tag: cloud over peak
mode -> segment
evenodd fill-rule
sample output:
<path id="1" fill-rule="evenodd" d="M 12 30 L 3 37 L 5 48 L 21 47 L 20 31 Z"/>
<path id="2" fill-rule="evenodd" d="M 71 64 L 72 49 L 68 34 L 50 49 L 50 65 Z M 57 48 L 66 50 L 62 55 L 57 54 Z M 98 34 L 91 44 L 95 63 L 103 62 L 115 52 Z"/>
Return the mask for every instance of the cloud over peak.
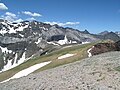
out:
<path id="1" fill-rule="evenodd" d="M 44 22 L 48 24 L 55 25 L 56 24 L 60 26 L 73 25 L 80 24 L 80 22 L 63 22 L 65 23 L 57 22 Z"/>
<path id="2" fill-rule="evenodd" d="M 11 22 L 20 22 L 24 20 L 20 18 L 15 14 L 11 12 L 6 12 L 4 15 L 0 16 L 1 18 L 7 20 Z"/>
<path id="3" fill-rule="evenodd" d="M 7 10 L 8 8 L 4 3 L 0 3 L 0 10 Z"/>
<path id="4" fill-rule="evenodd" d="M 14 17 L 15 19 L 16 15 L 15 14 L 10 12 L 9 12 L 4 13 L 8 16 Z"/>
<path id="5" fill-rule="evenodd" d="M 38 13 L 34 13 L 29 11 L 26 11 L 22 12 L 23 14 L 35 17 L 38 17 L 42 16 L 42 15 Z"/>
<path id="6" fill-rule="evenodd" d="M 17 18 L 15 14 L 10 12 L 6 12 L 5 14 L 1 16 L 2 18 L 9 21 L 13 21 Z"/>

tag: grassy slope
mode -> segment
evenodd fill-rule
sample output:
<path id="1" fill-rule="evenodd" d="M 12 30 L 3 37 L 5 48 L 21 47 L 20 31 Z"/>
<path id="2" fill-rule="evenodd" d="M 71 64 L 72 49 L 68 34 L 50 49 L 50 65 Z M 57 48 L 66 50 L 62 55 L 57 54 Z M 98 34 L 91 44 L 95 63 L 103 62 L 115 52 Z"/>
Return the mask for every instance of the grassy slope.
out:
<path id="1" fill-rule="evenodd" d="M 71 63 L 82 59 L 87 57 L 88 56 L 87 52 L 86 52 L 88 48 L 89 48 L 95 44 L 97 43 L 88 43 L 90 44 L 78 45 L 74 45 L 71 47 L 62 48 L 59 50 L 57 50 L 46 55 L 41 56 L 33 59 L 31 59 L 24 63 L 14 68 L 9 70 L 2 73 L 0 73 L 0 81 L 6 80 L 7 79 L 14 75 L 16 73 L 35 64 L 40 63 L 46 61 L 52 61 L 52 63 L 50 63 L 50 64 L 43 67 L 34 72 L 34 73 L 42 71 L 48 69 L 56 67 L 62 65 L 69 63 Z M 67 54 L 67 53 L 76 54 L 75 56 L 63 59 L 64 60 L 58 60 L 57 58 L 62 55 Z"/>

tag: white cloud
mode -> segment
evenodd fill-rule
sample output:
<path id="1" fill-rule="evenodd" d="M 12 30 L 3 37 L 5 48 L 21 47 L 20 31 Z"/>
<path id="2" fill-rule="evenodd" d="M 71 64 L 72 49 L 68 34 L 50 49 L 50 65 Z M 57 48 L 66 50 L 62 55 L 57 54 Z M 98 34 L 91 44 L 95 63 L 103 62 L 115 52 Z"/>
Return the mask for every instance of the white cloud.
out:
<path id="1" fill-rule="evenodd" d="M 65 23 L 57 22 L 43 22 L 48 24 L 55 25 L 56 24 L 60 26 L 73 25 L 80 24 L 80 22 L 63 22 Z"/>
<path id="2" fill-rule="evenodd" d="M 15 20 L 14 22 L 18 23 L 23 21 L 24 20 L 20 18 L 20 19 Z"/>
<path id="3" fill-rule="evenodd" d="M 17 17 L 14 13 L 8 12 L 6 12 L 4 16 L 3 14 L 1 17 L 6 20 L 13 22 Z"/>
<path id="4" fill-rule="evenodd" d="M 0 10 L 7 10 L 8 8 L 4 3 L 0 3 Z"/>
<path id="5" fill-rule="evenodd" d="M 0 16 L 4 19 L 12 22 L 13 20 L 14 22 L 14 18 L 10 16 L 8 16 L 2 15 L 4 16 Z"/>
<path id="6" fill-rule="evenodd" d="M 29 18 L 22 20 L 24 19 L 20 18 L 20 12 L 19 12 L 16 14 L 15 14 L 11 12 L 6 12 L 5 14 L 0 16 L 0 18 L 4 19 L 11 22 L 18 22 L 16 23 L 21 22 L 23 22 L 21 21 L 28 20 L 30 21 L 37 20 L 33 17 Z"/>
<path id="7" fill-rule="evenodd" d="M 29 11 L 26 11 L 22 12 L 23 14 L 35 17 L 38 17 L 43 16 L 41 14 L 37 13 L 33 13 Z"/>
<path id="8" fill-rule="evenodd" d="M 10 12 L 6 12 L 5 14 L 1 16 L 1 18 L 7 20 L 11 22 L 19 22 L 24 21 L 20 18 L 17 18 L 19 17 L 15 14 Z"/>
<path id="9" fill-rule="evenodd" d="M 15 18 L 16 18 L 16 15 L 15 14 L 10 12 L 6 12 L 5 15 Z"/>

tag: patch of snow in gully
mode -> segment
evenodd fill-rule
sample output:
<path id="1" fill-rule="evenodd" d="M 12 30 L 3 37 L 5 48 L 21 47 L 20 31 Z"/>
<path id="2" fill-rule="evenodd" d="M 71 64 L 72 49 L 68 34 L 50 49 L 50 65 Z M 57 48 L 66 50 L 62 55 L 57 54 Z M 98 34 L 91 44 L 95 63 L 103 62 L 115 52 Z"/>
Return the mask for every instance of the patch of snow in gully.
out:
<path id="1" fill-rule="evenodd" d="M 8 62 L 4 67 L 1 72 L 6 71 L 15 67 L 21 64 L 25 61 L 25 51 L 22 56 L 18 61 L 18 64 L 17 62 L 17 58 L 18 56 L 16 52 L 14 62 L 12 65 L 12 60 L 8 60 Z"/>
<path id="2" fill-rule="evenodd" d="M 95 47 L 93 45 L 93 47 L 87 50 L 88 56 L 89 57 L 93 56 L 92 55 L 90 51 Z"/>

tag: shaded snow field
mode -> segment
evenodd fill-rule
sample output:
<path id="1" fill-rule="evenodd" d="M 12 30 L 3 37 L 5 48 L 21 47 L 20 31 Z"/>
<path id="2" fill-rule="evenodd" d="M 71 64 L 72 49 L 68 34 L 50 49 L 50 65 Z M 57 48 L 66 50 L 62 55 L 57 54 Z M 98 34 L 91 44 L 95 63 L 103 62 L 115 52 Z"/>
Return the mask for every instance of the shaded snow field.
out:
<path id="1" fill-rule="evenodd" d="M 49 44 L 57 45 L 57 46 L 61 45 L 70 44 L 77 44 L 77 42 L 75 41 L 70 40 L 70 41 L 67 39 L 66 34 L 63 40 L 60 40 L 56 42 L 46 42 Z"/>
<path id="2" fill-rule="evenodd" d="M 58 58 L 58 59 L 62 59 L 74 56 L 75 55 L 77 54 L 66 54 L 64 55 L 63 55 L 59 57 Z"/>
<path id="3" fill-rule="evenodd" d="M 7 64 L 6 64 L 2 70 L 1 69 L 0 73 L 4 71 L 8 70 L 17 66 L 22 63 L 26 60 L 25 55 L 25 51 L 22 56 L 18 61 L 17 63 L 18 54 L 16 53 L 15 56 L 13 64 L 12 63 L 13 60 L 11 59 L 12 60 L 8 60 Z M 11 51 L 13 50 L 8 50 L 8 48 L 6 47 L 1 47 L 0 45 L 0 50 L 1 48 L 2 53 L 7 54 L 11 53 L 15 53 L 16 52 Z M 5 64 L 6 62 L 5 61 L 5 57 L 3 57 Z"/>
<path id="4" fill-rule="evenodd" d="M 50 61 L 46 62 L 45 62 L 34 65 L 28 68 L 21 71 L 17 73 L 12 77 L 4 81 L 0 82 L 1 83 L 3 83 L 9 81 L 9 80 L 18 78 L 26 76 L 38 69 L 52 62 Z"/>
<path id="5" fill-rule="evenodd" d="M 25 56 L 26 52 L 24 52 L 19 60 L 17 60 L 18 56 L 18 53 L 13 52 L 12 50 L 8 50 L 8 48 L 6 47 L 1 47 L 0 45 L 0 48 L 2 52 L 2 53 L 6 54 L 13 53 L 15 54 L 14 61 L 13 63 L 13 59 L 8 60 L 7 64 L 6 64 L 0 72 L 0 73 L 6 71 L 15 67 L 19 65 L 33 57 L 35 55 L 30 56 L 32 57 L 26 58 Z M 5 57 L 3 57 L 4 61 L 4 63 L 6 63 L 5 59 L 7 58 Z"/>
<path id="6" fill-rule="evenodd" d="M 17 53 L 15 54 L 14 63 L 12 64 L 12 59 L 11 60 L 8 60 L 7 64 L 4 66 L 4 68 L 0 71 L 0 74 L 1 72 L 6 71 L 15 67 L 21 64 L 31 58 L 29 58 L 27 59 L 27 58 L 25 58 L 25 52 L 23 53 L 22 57 L 18 60 L 18 62 L 17 62 L 18 54 Z M 17 62 L 17 63 L 16 62 Z"/>

